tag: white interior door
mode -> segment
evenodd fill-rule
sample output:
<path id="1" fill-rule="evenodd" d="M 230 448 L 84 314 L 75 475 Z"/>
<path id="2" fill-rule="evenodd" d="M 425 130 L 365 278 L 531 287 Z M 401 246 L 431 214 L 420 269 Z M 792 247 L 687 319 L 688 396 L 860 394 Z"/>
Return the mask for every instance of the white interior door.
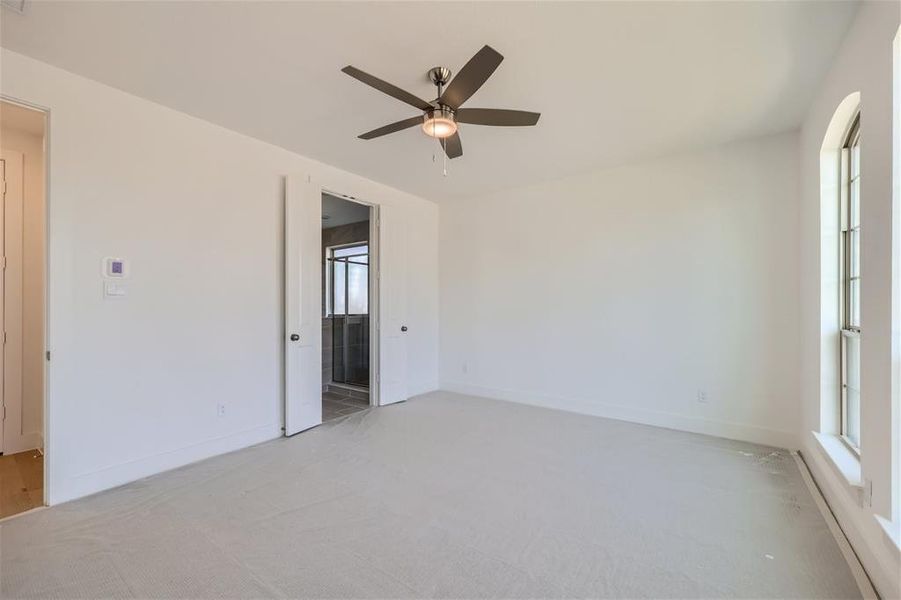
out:
<path id="1" fill-rule="evenodd" d="M 407 295 L 407 233 L 402 212 L 393 207 L 381 206 L 379 210 L 379 258 L 380 270 L 379 293 L 380 338 L 379 353 L 379 405 L 385 405 L 407 400 L 407 354 L 406 339 L 408 334 L 406 301 Z"/>
<path id="2" fill-rule="evenodd" d="M 24 155 L 20 152 L 3 149 L 0 154 L 4 167 L 2 221 L 2 274 L 2 304 L 3 326 L 0 336 L 3 348 L 2 407 L 1 413 L 3 434 L 0 438 L 0 450 L 9 454 L 31 449 L 23 435 L 23 270 Z"/>
<path id="3" fill-rule="evenodd" d="M 301 177 L 287 177 L 286 181 L 285 220 L 285 434 L 289 436 L 318 425 L 322 422 L 321 388 L 322 371 L 321 268 L 321 188 Z"/>
<path id="4" fill-rule="evenodd" d="M 4 152 L 0 159 L 0 252 L 5 252 L 5 205 L 7 185 L 7 158 Z M 4 452 L 5 406 L 6 396 L 5 385 L 6 381 L 5 370 L 5 343 L 0 352 L 0 453 Z M 0 276 L 0 325 L 4 325 L 5 319 L 1 316 L 5 315 L 5 265 Z"/>

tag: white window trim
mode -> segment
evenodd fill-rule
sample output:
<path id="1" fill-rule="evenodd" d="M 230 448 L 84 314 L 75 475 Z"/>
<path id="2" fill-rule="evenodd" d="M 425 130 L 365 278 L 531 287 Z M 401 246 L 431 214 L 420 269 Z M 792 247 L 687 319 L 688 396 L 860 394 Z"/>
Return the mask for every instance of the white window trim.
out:
<path id="1" fill-rule="evenodd" d="M 812 432 L 817 447 L 834 473 L 845 485 L 846 490 L 852 497 L 858 506 L 863 506 L 864 490 L 861 473 L 860 456 L 850 448 L 840 435 L 820 433 L 821 432 Z"/>
<path id="2" fill-rule="evenodd" d="M 859 461 L 860 449 L 846 434 L 848 420 L 847 415 L 846 357 L 845 352 L 847 338 L 854 337 L 859 338 L 861 330 L 859 323 L 852 324 L 850 315 L 852 312 L 849 280 L 851 248 L 851 224 L 852 188 L 852 148 L 860 142 L 860 111 L 858 107 L 850 120 L 842 139 L 842 145 L 838 155 L 839 161 L 839 173 L 841 180 L 839 187 L 839 238 L 840 242 L 839 251 L 840 264 L 839 269 L 840 285 L 839 312 L 839 333 L 841 337 L 839 344 L 839 403 L 838 407 L 839 421 L 839 439 L 856 456 L 859 470 Z M 860 202 L 859 196 L 856 200 L 859 212 Z M 860 417 L 858 413 L 858 427 L 860 427 Z M 858 311 L 860 300 L 859 295 L 857 301 Z M 860 281 L 860 273 L 855 277 Z M 859 397 L 858 404 L 863 400 Z M 860 258 L 858 249 L 858 262 Z"/>

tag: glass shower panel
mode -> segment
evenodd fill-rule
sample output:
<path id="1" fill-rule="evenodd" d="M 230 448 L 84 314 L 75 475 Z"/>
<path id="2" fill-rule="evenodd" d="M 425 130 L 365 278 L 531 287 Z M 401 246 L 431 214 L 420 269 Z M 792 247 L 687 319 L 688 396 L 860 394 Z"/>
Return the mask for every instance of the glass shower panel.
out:
<path id="1" fill-rule="evenodd" d="M 333 347 L 332 378 L 334 382 L 369 387 L 369 317 L 365 315 L 344 315 L 333 317 Z"/>
<path id="2" fill-rule="evenodd" d="M 368 245 L 359 245 L 332 249 L 330 257 L 332 282 L 331 291 L 333 312 L 332 319 L 332 380 L 337 383 L 343 383 L 365 386 L 369 386 L 369 328 L 368 305 L 369 284 L 368 277 Z"/>
<path id="3" fill-rule="evenodd" d="M 332 381 L 336 383 L 347 383 L 346 379 L 345 362 L 344 358 L 345 354 L 345 316 L 340 316 L 336 314 L 332 319 Z"/>

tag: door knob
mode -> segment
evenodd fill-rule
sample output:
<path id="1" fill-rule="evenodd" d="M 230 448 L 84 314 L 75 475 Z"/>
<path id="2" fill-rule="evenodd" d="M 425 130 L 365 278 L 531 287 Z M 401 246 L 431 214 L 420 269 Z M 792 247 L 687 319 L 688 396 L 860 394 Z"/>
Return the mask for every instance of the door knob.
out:
<path id="1" fill-rule="evenodd" d="M 290 340 L 293 341 L 298 341 L 300 340 L 300 336 L 299 335 L 295 333 L 290 335 Z"/>
<path id="2" fill-rule="evenodd" d="M 408 329 L 406 325 L 404 325 L 401 327 L 401 331 L 403 332 L 406 332 Z"/>

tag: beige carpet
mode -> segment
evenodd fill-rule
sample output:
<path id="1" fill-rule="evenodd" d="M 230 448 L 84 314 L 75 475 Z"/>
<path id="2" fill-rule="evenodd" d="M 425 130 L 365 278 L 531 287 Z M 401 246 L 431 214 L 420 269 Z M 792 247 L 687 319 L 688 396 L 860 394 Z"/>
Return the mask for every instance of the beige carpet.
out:
<path id="1" fill-rule="evenodd" d="M 399 405 L 352 414 L 302 434 L 189 466 L 105 493 L 15 519 L 0 526 L 0 596 L 63 598 L 227 598 L 231 597 L 326 598 L 488 598 L 602 597 L 653 598 L 859 598 L 853 577 L 789 454 L 774 449 L 626 423 L 444 393 L 433 393 Z"/>

